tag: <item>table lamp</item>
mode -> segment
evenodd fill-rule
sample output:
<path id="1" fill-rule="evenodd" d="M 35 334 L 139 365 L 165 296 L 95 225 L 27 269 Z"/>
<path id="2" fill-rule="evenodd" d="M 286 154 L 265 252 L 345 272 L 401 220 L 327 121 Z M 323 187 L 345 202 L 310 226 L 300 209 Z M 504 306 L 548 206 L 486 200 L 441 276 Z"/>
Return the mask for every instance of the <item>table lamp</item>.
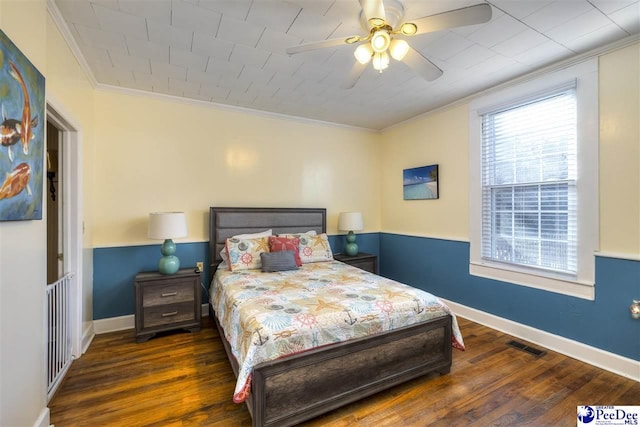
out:
<path id="1" fill-rule="evenodd" d="M 358 246 L 356 242 L 356 236 L 354 231 L 358 231 L 363 229 L 363 220 L 361 212 L 341 212 L 339 215 L 338 228 L 339 230 L 348 231 L 346 238 L 347 243 L 344 248 L 345 255 L 354 256 L 358 254 Z"/>
<path id="2" fill-rule="evenodd" d="M 157 239 L 164 240 L 161 249 L 162 256 L 159 261 L 158 266 L 159 273 L 169 275 L 175 274 L 180 269 L 180 262 L 177 256 L 175 256 L 176 246 L 172 239 L 187 236 L 187 231 L 186 218 L 184 212 L 157 212 L 149 214 L 148 237 L 152 239 Z"/>

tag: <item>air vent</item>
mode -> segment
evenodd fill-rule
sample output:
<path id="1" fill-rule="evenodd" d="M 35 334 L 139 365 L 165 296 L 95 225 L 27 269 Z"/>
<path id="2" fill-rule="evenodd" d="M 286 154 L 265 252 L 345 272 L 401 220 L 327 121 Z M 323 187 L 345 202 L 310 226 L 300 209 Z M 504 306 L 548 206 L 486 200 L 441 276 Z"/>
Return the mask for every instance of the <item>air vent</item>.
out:
<path id="1" fill-rule="evenodd" d="M 511 341 L 506 344 L 517 349 L 521 350 L 530 354 L 534 356 L 535 357 L 540 357 L 547 353 L 546 352 L 542 350 L 532 347 L 529 346 L 521 342 L 515 341 Z"/>

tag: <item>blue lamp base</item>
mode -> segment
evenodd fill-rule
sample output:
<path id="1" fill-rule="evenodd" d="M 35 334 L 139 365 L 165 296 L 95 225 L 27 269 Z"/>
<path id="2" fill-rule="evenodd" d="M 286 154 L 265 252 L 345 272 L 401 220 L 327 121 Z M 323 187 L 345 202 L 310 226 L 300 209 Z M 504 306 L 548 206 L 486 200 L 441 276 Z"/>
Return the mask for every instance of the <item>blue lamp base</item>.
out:
<path id="1" fill-rule="evenodd" d="M 158 268 L 159 273 L 167 275 L 173 275 L 179 270 L 180 266 L 180 262 L 177 256 L 173 255 L 176 251 L 176 246 L 172 239 L 166 239 L 161 246 L 161 252 L 163 256 L 159 259 Z"/>
<path id="2" fill-rule="evenodd" d="M 347 243 L 345 244 L 344 251 L 346 255 L 351 256 L 356 256 L 358 253 L 358 246 L 356 242 L 356 236 L 354 232 L 353 231 L 349 231 L 346 237 L 346 239 Z"/>

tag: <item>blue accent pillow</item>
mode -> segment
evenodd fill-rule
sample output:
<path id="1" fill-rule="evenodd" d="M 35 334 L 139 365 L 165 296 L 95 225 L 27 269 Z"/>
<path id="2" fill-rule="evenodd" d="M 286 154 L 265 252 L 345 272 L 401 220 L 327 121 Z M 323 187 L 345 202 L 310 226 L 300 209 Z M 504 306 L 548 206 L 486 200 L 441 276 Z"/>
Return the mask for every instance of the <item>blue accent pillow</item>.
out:
<path id="1" fill-rule="evenodd" d="M 262 266 L 262 272 L 272 272 L 293 270 L 298 269 L 295 258 L 295 254 L 294 251 L 281 251 L 279 252 L 264 252 L 260 254 Z"/>

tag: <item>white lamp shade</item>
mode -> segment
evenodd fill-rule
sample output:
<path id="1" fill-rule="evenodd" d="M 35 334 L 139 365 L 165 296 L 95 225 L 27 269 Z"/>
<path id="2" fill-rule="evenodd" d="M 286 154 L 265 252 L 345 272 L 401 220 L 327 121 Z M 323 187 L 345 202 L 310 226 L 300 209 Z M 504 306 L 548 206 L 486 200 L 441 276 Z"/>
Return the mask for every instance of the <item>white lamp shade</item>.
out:
<path id="1" fill-rule="evenodd" d="M 356 231 L 364 229 L 362 214 L 359 212 L 341 212 L 339 215 L 338 228 L 339 230 L 348 231 Z"/>
<path id="2" fill-rule="evenodd" d="M 183 237 L 187 236 L 187 231 L 186 218 L 184 212 L 157 212 L 149 214 L 148 235 L 149 238 L 162 240 Z"/>

